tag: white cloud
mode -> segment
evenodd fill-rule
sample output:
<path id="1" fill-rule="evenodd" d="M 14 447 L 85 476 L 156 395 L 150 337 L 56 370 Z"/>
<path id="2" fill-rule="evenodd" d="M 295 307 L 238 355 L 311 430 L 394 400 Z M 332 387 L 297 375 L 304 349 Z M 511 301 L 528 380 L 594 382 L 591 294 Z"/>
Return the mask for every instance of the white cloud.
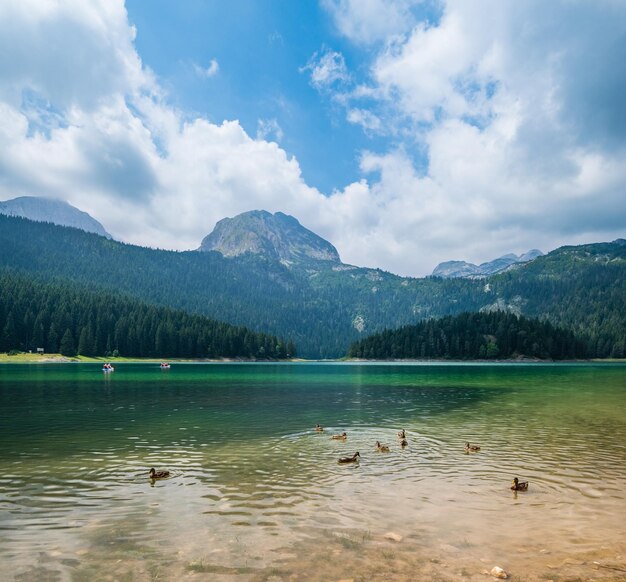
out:
<path id="1" fill-rule="evenodd" d="M 330 12 L 338 29 L 341 33 L 355 42 L 367 44 L 378 41 L 384 41 L 395 35 L 405 33 L 411 29 L 415 21 L 410 9 L 414 5 L 419 4 L 421 0 L 320 0 L 323 7 Z"/>
<path id="2" fill-rule="evenodd" d="M 620 63 L 608 47 L 623 45 L 623 10 L 618 3 L 603 2 L 604 12 L 584 3 L 559 4 L 449 1 L 437 25 L 416 25 L 407 36 L 382 45 L 373 56 L 368 82 L 347 93 L 352 81 L 342 54 L 325 48 L 305 66 L 313 85 L 334 97 L 343 90 L 348 120 L 378 134 L 392 119 L 405 130 L 397 133 L 394 147 L 385 152 L 362 152 L 361 179 L 326 196 L 304 182 L 298 162 L 269 138 L 280 141 L 283 133 L 275 119 L 260 120 L 254 140 L 236 120 L 215 124 L 201 118 L 192 118 L 171 106 L 154 76 L 143 65 L 133 46 L 134 32 L 121 1 L 0 2 L 0 200 L 26 194 L 60 197 L 96 216 L 116 238 L 135 243 L 177 249 L 196 248 L 218 219 L 256 208 L 288 212 L 337 246 L 345 261 L 410 274 L 427 274 L 438 261 L 456 258 L 480 261 L 505 253 L 623 236 L 626 213 L 623 116 L 623 66 L 601 73 L 603 62 Z M 398 32 L 353 33 L 359 42 Z M 388 6 L 371 1 L 369 18 Z M 426 164 L 417 164 L 415 150 L 428 152 Z M 601 47 L 599 55 L 587 49 Z"/>
<path id="3" fill-rule="evenodd" d="M 405 39 L 396 37 L 373 54 L 370 80 L 345 98 L 347 119 L 369 131 L 367 118 L 380 120 L 383 127 L 402 128 L 404 148 L 384 154 L 365 154 L 361 169 L 377 173 L 371 189 L 374 200 L 385 200 L 378 208 L 381 224 L 380 240 L 385 240 L 385 231 L 395 235 L 380 248 L 380 263 L 405 272 L 401 262 L 408 259 L 425 270 L 427 262 L 412 253 L 426 254 L 434 261 L 456 258 L 480 261 L 512 250 L 518 252 L 534 246 L 549 250 L 561 244 L 604 240 L 623 235 L 626 222 L 626 169 L 621 161 L 626 153 L 626 122 L 620 100 L 626 89 L 626 71 L 618 61 L 626 46 L 626 8 L 611 1 L 595 7 L 587 3 L 557 2 L 552 3 L 487 0 L 466 1 L 448 0 L 437 25 L 419 23 Z M 345 11 L 344 33 L 352 38 L 363 16 L 356 11 Z M 406 153 L 415 146 L 426 152 L 425 167 L 418 173 L 419 160 Z M 379 100 L 369 110 L 354 106 L 360 94 Z M 404 249 L 397 260 L 394 254 L 398 244 Z"/>
<path id="4" fill-rule="evenodd" d="M 23 90 L 28 89 L 44 96 L 57 107 L 65 109 L 74 105 L 86 110 L 96 107 L 100 101 L 118 93 L 133 93 L 151 84 L 150 73 L 143 68 L 133 45 L 135 30 L 129 25 L 122 0 L 102 0 L 91 2 L 21 0 L 0 3 L 0 98 L 16 106 L 20 106 Z"/>
<path id="5" fill-rule="evenodd" d="M 310 71 L 311 84 L 318 90 L 326 90 L 336 85 L 340 85 L 348 82 L 350 78 L 343 55 L 339 52 L 331 50 L 325 47 L 320 51 L 314 53 L 307 64 L 300 68 L 300 72 Z"/>
<path id="6" fill-rule="evenodd" d="M 366 132 L 379 132 L 382 128 L 382 123 L 379 117 L 370 111 L 365 109 L 353 108 L 348 111 L 347 116 L 347 120 L 351 123 L 361 126 Z"/>
<path id="7" fill-rule="evenodd" d="M 211 78 L 215 76 L 219 72 L 220 68 L 218 61 L 214 57 L 210 62 L 208 67 L 203 67 L 197 64 L 198 63 L 193 63 L 194 70 L 199 77 L 204 78 Z"/>
<path id="8" fill-rule="evenodd" d="M 257 123 L 257 135 L 256 133 L 257 140 L 268 140 L 274 138 L 274 140 L 278 142 L 282 141 L 284 134 L 282 129 L 275 117 L 271 119 L 259 119 Z"/>

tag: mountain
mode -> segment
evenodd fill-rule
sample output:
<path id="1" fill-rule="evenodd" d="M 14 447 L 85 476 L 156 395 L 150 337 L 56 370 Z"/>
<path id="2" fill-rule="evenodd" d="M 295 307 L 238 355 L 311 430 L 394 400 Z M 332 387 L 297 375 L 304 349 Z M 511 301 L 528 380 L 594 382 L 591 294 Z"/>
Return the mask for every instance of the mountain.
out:
<path id="1" fill-rule="evenodd" d="M 463 261 L 451 261 L 443 262 L 436 266 L 431 275 L 435 277 L 450 278 L 458 277 L 465 278 L 481 278 L 498 273 L 516 264 L 523 263 L 533 260 L 539 256 L 543 256 L 542 252 L 536 249 L 533 249 L 519 256 L 512 253 L 508 254 L 487 262 L 477 265 Z"/>
<path id="2" fill-rule="evenodd" d="M 545 254 L 541 251 L 537 249 L 533 249 L 523 254 L 518 257 L 518 262 L 527 262 L 544 255 Z"/>
<path id="3" fill-rule="evenodd" d="M 227 258 L 217 251 L 163 251 L 123 244 L 74 229 L 0 215 L 0 271 L 16 272 L 42 282 L 72 282 L 109 292 L 127 294 L 149 304 L 171 307 L 295 341 L 299 356 L 310 358 L 343 357 L 351 343 L 373 333 L 458 313 L 503 311 L 549 321 L 553 325 L 571 330 L 585 341 L 592 357 L 623 357 L 626 341 L 626 246 L 622 240 L 556 249 L 544 256 L 482 279 L 458 278 L 405 278 L 377 269 L 360 268 L 329 260 L 309 259 L 287 265 L 275 257 L 248 252 Z"/>
<path id="4" fill-rule="evenodd" d="M 0 214 L 21 217 L 40 222 L 48 222 L 58 225 L 76 228 L 88 232 L 94 233 L 107 238 L 112 238 L 100 223 L 88 214 L 63 201 L 39 197 L 24 196 L 0 202 Z"/>
<path id="5" fill-rule="evenodd" d="M 433 271 L 431 276 L 445 278 L 453 278 L 457 277 L 462 278 L 468 278 L 477 277 L 481 275 L 480 269 L 477 265 L 463 261 L 457 261 L 448 261 L 438 264 Z"/>
<path id="6" fill-rule="evenodd" d="M 340 263 L 339 254 L 334 246 L 300 224 L 297 219 L 281 212 L 273 214 L 263 210 L 256 210 L 243 213 L 231 218 L 225 218 L 218 222 L 212 232 L 204 238 L 198 251 L 217 251 L 226 257 L 233 257 L 248 253 L 260 255 L 268 259 L 278 260 L 288 265 L 294 263 L 307 263 L 313 260 Z"/>

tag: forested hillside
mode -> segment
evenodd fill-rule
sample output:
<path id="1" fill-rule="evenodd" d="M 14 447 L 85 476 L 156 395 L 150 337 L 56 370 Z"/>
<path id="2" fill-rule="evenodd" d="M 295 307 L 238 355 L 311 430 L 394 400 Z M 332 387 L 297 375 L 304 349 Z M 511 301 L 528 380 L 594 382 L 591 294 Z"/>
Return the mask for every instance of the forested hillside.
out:
<path id="1" fill-rule="evenodd" d="M 0 268 L 8 267 L 54 281 L 72 281 L 134 296 L 146 302 L 174 307 L 294 340 L 300 356 L 313 358 L 342 356 L 351 342 L 369 332 L 410 323 L 420 318 L 457 312 L 461 303 L 465 309 L 478 309 L 484 302 L 475 289 L 482 289 L 482 284 L 472 281 L 452 280 L 442 283 L 436 280 L 405 279 L 382 271 L 311 261 L 306 268 L 289 268 L 277 261 L 254 255 L 226 258 L 216 252 L 176 252 L 150 249 L 121 243 L 69 228 L 0 215 Z"/>
<path id="2" fill-rule="evenodd" d="M 4 271 L 0 276 L 0 351 L 45 349 L 49 353 L 61 353 L 67 356 L 81 355 L 90 356 L 119 355 L 133 357 L 178 357 L 197 358 L 216 357 L 285 358 L 295 355 L 295 348 L 292 342 L 284 342 L 275 337 L 168 308 L 151 306 L 128 297 L 82 288 L 75 284 L 50 283 L 46 284 Z"/>
<path id="3" fill-rule="evenodd" d="M 293 340 L 301 356 L 309 358 L 343 357 L 351 343 L 378 331 L 414 324 L 422 320 L 467 312 L 500 310 L 549 320 L 552 324 L 572 330 L 587 341 L 589 352 L 600 357 L 623 357 L 626 337 L 626 246 L 623 241 L 573 247 L 564 247 L 504 273 L 480 280 L 425 278 L 405 278 L 375 269 L 359 268 L 335 262 L 309 260 L 305 265 L 287 265 L 263 256 L 247 254 L 227 259 L 217 252 L 175 252 L 149 249 L 117 242 L 77 230 L 0 215 L 0 270 L 11 269 L 46 281 L 75 282 L 112 293 L 128 294 L 147 303 L 171 307 Z"/>
<path id="4" fill-rule="evenodd" d="M 497 297 L 501 305 L 530 317 L 546 317 L 554 324 L 571 330 L 587 341 L 589 353 L 594 357 L 604 358 L 608 357 L 621 358 L 626 357 L 626 240 L 621 239 L 614 242 L 562 247 L 516 270 L 494 276 L 489 281 L 493 294 Z"/>
<path id="5" fill-rule="evenodd" d="M 413 326 L 406 326 L 396 330 L 388 330 L 368 337 L 351 345 L 348 355 L 354 358 L 377 359 L 423 359 L 434 358 L 463 360 L 474 359 L 508 359 L 522 356 L 534 358 L 562 360 L 588 357 L 586 342 L 577 337 L 573 332 L 554 327 L 549 322 L 526 318 L 499 311 L 487 313 L 468 313 L 425 321 Z"/>

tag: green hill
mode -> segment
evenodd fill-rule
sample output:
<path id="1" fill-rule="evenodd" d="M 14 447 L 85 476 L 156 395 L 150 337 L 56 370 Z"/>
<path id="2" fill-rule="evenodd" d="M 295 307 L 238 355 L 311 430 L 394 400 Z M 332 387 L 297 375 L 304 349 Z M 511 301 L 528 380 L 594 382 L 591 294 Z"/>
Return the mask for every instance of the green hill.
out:
<path id="1" fill-rule="evenodd" d="M 464 360 L 471 359 L 506 359 L 524 357 L 559 360 L 588 357 L 587 345 L 571 331 L 554 327 L 548 322 L 498 311 L 481 313 L 468 313 L 420 322 L 419 324 L 386 331 L 370 336 L 351 345 L 348 353 L 349 357 L 371 359 L 423 359 L 434 358 Z"/>
<path id="2" fill-rule="evenodd" d="M 403 278 L 380 270 L 360 268 L 333 261 L 309 259 L 291 264 L 260 254 L 245 253 L 228 259 L 217 252 L 176 252 L 150 249 L 124 244 L 73 229 L 0 215 L 0 269 L 10 269 L 46 281 L 73 282 L 114 293 L 122 293 L 154 305 L 167 306 L 293 340 L 301 356 L 311 358 L 342 357 L 351 343 L 375 332 L 417 323 L 421 320 L 483 310 L 502 310 L 548 320 L 555 325 L 573 330 L 588 343 L 590 356 L 623 356 L 626 330 L 626 247 L 624 241 L 562 248 L 501 274 L 482 279 Z"/>

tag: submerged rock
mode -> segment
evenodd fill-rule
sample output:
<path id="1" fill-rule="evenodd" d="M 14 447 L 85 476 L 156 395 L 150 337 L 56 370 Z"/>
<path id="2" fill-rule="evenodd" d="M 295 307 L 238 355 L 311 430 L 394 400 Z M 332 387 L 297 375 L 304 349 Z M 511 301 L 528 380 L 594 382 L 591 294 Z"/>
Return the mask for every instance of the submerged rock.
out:
<path id="1" fill-rule="evenodd" d="M 507 579 L 508 577 L 508 573 L 500 567 L 498 566 L 494 566 L 490 572 L 490 575 L 496 578 L 503 579 Z"/>

